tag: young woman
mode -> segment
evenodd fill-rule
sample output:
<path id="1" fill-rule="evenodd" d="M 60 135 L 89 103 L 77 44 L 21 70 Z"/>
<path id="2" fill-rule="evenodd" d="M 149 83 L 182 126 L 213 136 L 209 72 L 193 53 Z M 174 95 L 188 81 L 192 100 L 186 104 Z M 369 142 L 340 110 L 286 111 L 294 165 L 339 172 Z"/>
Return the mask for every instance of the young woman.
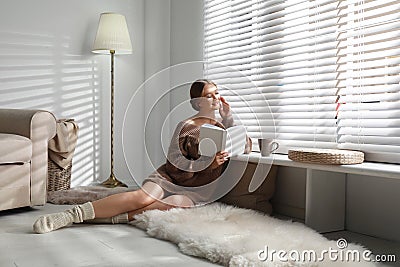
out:
<path id="1" fill-rule="evenodd" d="M 66 211 L 42 216 L 34 223 L 33 230 L 37 233 L 46 233 L 72 224 L 85 222 L 94 223 L 126 223 L 132 220 L 135 215 L 147 210 L 155 209 L 166 210 L 176 207 L 191 207 L 203 203 L 207 203 L 209 188 L 203 191 L 189 190 L 188 189 L 206 186 L 216 180 L 222 173 L 229 153 L 223 151 L 217 152 L 214 158 L 201 156 L 198 151 L 200 126 L 204 124 L 212 124 L 222 128 L 227 128 L 233 126 L 233 120 L 229 104 L 219 95 L 217 87 L 214 82 L 202 79 L 194 82 L 190 89 L 191 105 L 199 113 L 179 123 L 171 140 L 166 163 L 160 167 L 143 181 L 142 188 L 135 191 L 116 194 L 99 200 L 78 205 Z M 251 142 L 249 138 L 244 152 L 248 154 L 251 150 Z M 219 111 L 222 121 L 217 121 L 215 111 Z"/>

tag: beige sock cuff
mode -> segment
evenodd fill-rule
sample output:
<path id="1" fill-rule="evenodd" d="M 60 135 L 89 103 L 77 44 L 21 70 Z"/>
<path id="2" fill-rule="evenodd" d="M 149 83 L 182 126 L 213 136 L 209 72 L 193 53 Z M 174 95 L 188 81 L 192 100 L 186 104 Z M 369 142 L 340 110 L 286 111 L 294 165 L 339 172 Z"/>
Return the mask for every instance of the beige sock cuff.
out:
<path id="1" fill-rule="evenodd" d="M 112 217 L 112 223 L 115 224 L 122 224 L 127 223 L 129 222 L 128 213 L 122 213 L 124 214 L 120 214 Z"/>
<path id="2" fill-rule="evenodd" d="M 128 217 L 128 213 L 124 213 L 112 217 L 104 218 L 97 218 L 83 221 L 86 223 L 90 223 L 95 224 L 97 223 L 102 224 L 121 224 L 128 223 L 129 221 Z"/>
<path id="3" fill-rule="evenodd" d="M 91 202 L 87 202 L 81 205 L 80 204 L 81 211 L 82 209 L 83 220 L 88 220 L 93 219 L 95 218 L 95 214 L 93 206 Z"/>

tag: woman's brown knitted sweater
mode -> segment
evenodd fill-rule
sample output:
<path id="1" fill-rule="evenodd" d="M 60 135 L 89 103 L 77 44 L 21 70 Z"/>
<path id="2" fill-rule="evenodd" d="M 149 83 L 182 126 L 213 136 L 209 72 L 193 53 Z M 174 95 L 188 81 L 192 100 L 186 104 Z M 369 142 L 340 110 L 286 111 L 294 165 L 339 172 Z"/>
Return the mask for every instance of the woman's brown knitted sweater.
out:
<path id="1" fill-rule="evenodd" d="M 182 187 L 197 187 L 206 185 L 214 181 L 221 175 L 227 162 L 214 169 L 210 168 L 214 158 L 210 157 L 202 156 L 199 153 L 199 142 L 200 126 L 196 125 L 190 119 L 179 123 L 176 128 L 170 143 L 166 164 L 161 166 L 142 182 L 151 181 L 157 183 L 165 190 L 173 194 L 183 194 Z M 249 137 L 245 148 L 245 153 L 249 153 L 251 150 L 251 141 Z M 215 125 L 224 129 L 226 128 L 222 123 L 215 121 Z"/>

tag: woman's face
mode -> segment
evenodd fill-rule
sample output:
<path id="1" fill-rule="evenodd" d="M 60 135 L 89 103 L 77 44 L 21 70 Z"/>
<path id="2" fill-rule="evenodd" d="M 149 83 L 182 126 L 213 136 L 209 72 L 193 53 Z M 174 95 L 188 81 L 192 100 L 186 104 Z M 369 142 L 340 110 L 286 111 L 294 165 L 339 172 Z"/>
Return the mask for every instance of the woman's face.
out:
<path id="1" fill-rule="evenodd" d="M 203 89 L 200 105 L 199 103 L 200 109 L 217 110 L 220 108 L 220 96 L 218 90 L 216 86 L 212 84 L 206 84 Z"/>

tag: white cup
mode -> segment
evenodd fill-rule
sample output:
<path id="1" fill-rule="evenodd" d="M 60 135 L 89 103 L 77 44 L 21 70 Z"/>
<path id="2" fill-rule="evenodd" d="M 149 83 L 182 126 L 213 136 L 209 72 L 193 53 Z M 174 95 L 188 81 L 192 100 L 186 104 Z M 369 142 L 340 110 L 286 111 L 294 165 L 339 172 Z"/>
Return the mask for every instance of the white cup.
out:
<path id="1" fill-rule="evenodd" d="M 258 142 L 260 150 L 262 156 L 268 156 L 279 148 L 279 144 L 276 142 L 271 138 L 262 138 L 258 139 Z"/>

